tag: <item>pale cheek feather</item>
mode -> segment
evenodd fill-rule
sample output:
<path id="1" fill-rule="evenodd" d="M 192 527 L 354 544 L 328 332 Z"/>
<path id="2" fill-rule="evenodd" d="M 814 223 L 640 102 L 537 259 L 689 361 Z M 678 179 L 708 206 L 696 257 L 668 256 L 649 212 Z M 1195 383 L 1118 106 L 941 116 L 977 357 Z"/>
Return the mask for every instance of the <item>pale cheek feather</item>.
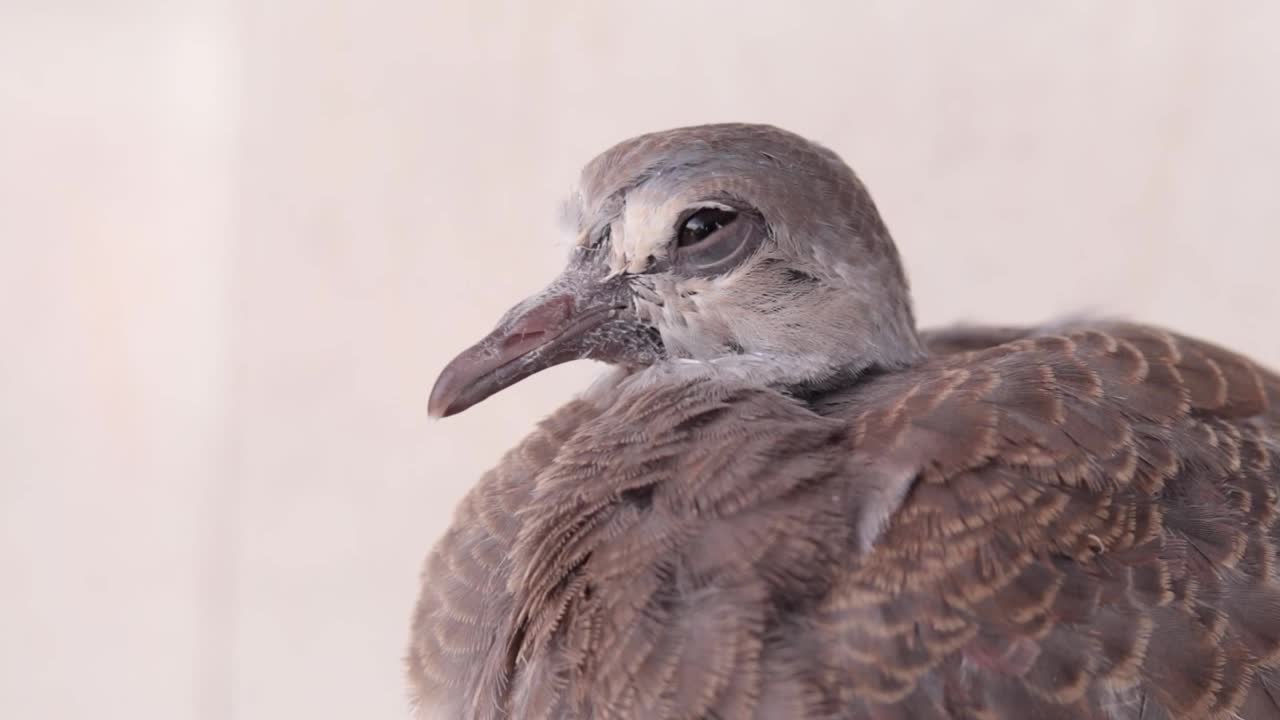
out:
<path id="1" fill-rule="evenodd" d="M 710 278 L 661 279 L 654 283 L 653 295 L 660 298 L 662 302 L 637 301 L 637 311 L 658 329 L 668 349 L 678 355 L 707 356 L 719 352 L 734 336 L 734 331 L 721 310 L 732 305 L 728 296 L 733 284 L 733 276 Z"/>

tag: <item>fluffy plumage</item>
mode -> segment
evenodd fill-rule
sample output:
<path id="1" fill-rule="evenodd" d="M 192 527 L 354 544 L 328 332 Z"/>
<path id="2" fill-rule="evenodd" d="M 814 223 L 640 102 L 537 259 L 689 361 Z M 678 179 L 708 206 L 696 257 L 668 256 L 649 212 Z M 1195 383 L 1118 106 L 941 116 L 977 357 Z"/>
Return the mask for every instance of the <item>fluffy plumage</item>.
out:
<path id="1" fill-rule="evenodd" d="M 1140 324 L 1102 323 L 1043 328 L 957 328 L 916 336 L 900 362 L 844 362 L 857 352 L 835 352 L 827 374 L 802 380 L 769 371 L 770 353 L 674 358 L 621 367 L 543 422 L 474 486 L 426 562 L 407 664 L 415 698 L 428 718 L 818 718 L 1010 718 L 1280 718 L 1280 571 L 1277 564 L 1280 461 L 1280 378 L 1246 358 L 1211 344 Z"/>

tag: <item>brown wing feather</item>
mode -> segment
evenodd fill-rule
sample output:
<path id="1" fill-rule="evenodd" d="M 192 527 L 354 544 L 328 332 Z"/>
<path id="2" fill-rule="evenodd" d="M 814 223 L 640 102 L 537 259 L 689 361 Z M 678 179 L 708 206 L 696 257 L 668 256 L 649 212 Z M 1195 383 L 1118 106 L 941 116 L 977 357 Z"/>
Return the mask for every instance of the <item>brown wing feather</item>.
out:
<path id="1" fill-rule="evenodd" d="M 1280 380 L 1227 350 L 1141 326 L 1117 325 L 1050 335 L 1006 330 L 947 336 L 935 361 L 907 372 L 885 374 L 804 404 L 772 391 L 706 377 L 623 392 L 606 405 L 574 404 L 548 421 L 474 490 L 427 562 L 409 662 L 417 696 L 452 717 L 653 718 L 1068 718 L 1213 717 L 1280 718 L 1280 587 L 1276 559 Z"/>
<path id="2" fill-rule="evenodd" d="M 566 440 L 600 412 L 598 407 L 574 401 L 545 420 L 492 470 L 486 473 L 456 508 L 453 523 L 428 555 L 420 579 L 420 593 L 412 620 L 411 643 L 406 659 L 411 696 L 424 717 L 492 717 L 505 702 L 498 692 L 510 682 L 507 655 L 510 638 L 500 635 L 519 594 L 519 587 L 512 587 L 509 555 L 521 532 L 520 512 L 532 499 L 533 477 L 556 458 Z"/>
<path id="3" fill-rule="evenodd" d="M 1140 326 L 1115 326 L 1107 332 L 1079 331 L 1062 336 L 1030 337 L 991 349 L 955 353 L 916 377 L 895 377 L 826 402 L 838 414 L 872 426 L 858 452 L 879 455 L 887 448 L 920 449 L 917 484 L 887 531 L 855 571 L 844 576 L 820 612 L 826 634 L 848 636 L 858 626 L 879 625 L 885 613 L 912 618 L 879 644 L 874 667 L 901 667 L 905 637 L 926 637 L 935 617 L 973 636 L 959 645 L 938 643 L 931 659 L 899 674 L 914 684 L 937 672 L 952 691 L 948 707 L 956 716 L 1035 717 L 1073 706 L 1070 716 L 1138 717 L 1158 710 L 1170 717 L 1230 717 L 1242 707 L 1267 707 L 1254 674 L 1275 665 L 1280 631 L 1280 589 L 1274 574 L 1277 446 L 1268 395 L 1277 387 L 1276 377 L 1219 348 Z M 905 423 L 875 422 L 898 399 L 957 369 L 967 374 L 961 384 L 929 392 L 928 408 Z M 894 699 L 873 683 L 859 697 Z M 1252 717 L 1280 717 L 1273 709 L 1257 709 Z M 947 671 L 952 652 L 961 660 Z M 842 597 L 862 598 L 852 608 Z"/>

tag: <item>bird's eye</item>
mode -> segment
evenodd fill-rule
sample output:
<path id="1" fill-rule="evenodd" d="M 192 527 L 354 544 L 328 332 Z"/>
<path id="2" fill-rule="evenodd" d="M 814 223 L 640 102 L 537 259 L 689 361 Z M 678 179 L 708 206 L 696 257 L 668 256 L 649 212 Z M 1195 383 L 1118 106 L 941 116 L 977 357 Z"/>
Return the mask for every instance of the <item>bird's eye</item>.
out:
<path id="1" fill-rule="evenodd" d="M 717 231 L 733 222 L 739 214 L 732 210 L 708 207 L 699 210 L 686 219 L 679 232 L 677 245 L 682 248 L 694 246 L 704 241 Z"/>
<path id="2" fill-rule="evenodd" d="M 762 214 L 750 208 L 740 210 L 718 204 L 713 206 L 696 207 L 676 222 L 674 247 L 667 258 L 675 272 L 687 275 L 712 276 L 729 272 L 754 253 L 768 237 L 768 229 Z"/>

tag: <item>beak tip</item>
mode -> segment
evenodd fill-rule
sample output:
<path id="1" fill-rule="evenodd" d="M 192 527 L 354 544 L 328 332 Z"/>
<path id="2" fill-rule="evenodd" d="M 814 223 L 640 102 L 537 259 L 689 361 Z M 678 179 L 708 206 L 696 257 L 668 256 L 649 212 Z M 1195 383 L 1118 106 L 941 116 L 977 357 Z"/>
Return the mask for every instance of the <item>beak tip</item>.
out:
<path id="1" fill-rule="evenodd" d="M 427 414 L 429 419 L 434 420 L 440 420 L 457 413 L 447 406 L 443 407 L 428 402 Z"/>
<path id="2" fill-rule="evenodd" d="M 453 362 L 440 374 L 432 389 L 427 404 L 428 416 L 432 419 L 441 419 L 452 414 L 451 407 L 457 398 L 456 383 L 453 378 Z"/>
<path id="3" fill-rule="evenodd" d="M 442 419 L 456 413 L 458 410 L 453 407 L 456 393 L 443 391 L 442 383 L 438 382 L 433 389 L 428 401 L 427 406 L 428 417 L 434 420 Z"/>

